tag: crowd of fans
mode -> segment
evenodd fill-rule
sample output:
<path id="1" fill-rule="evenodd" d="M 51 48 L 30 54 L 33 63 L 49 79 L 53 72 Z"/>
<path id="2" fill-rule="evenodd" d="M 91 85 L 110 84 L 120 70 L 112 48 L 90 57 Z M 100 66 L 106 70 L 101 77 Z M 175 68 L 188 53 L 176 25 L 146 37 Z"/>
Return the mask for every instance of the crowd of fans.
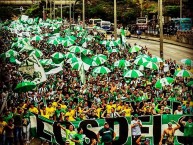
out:
<path id="1" fill-rule="evenodd" d="M 60 122 L 65 121 L 79 121 L 87 119 L 96 119 L 110 117 L 120 117 L 118 116 L 130 117 L 135 114 L 142 115 L 182 114 L 193 115 L 193 95 L 192 88 L 187 86 L 186 83 L 190 81 L 190 78 L 175 77 L 174 74 L 176 70 L 187 69 L 192 71 L 190 66 L 181 65 L 177 64 L 175 60 L 170 59 L 164 61 L 163 65 L 159 64 L 159 70 L 154 70 L 146 69 L 142 70 L 144 76 L 139 78 L 131 79 L 123 77 L 123 69 L 117 68 L 113 66 L 113 63 L 118 60 L 123 59 L 130 61 L 131 65 L 127 69 L 140 68 L 133 63 L 137 56 L 141 54 L 152 56 L 147 47 L 143 46 L 139 52 L 133 53 L 129 53 L 128 50 L 130 46 L 128 43 L 126 48 L 120 45 L 115 47 L 121 51 L 117 53 L 111 53 L 109 54 L 105 45 L 99 43 L 104 37 L 95 30 L 91 30 L 88 35 L 100 35 L 91 41 L 87 41 L 87 48 L 91 50 L 96 54 L 103 54 L 108 55 L 108 59 L 103 65 L 111 69 L 111 72 L 107 74 L 101 75 L 92 74 L 92 69 L 95 68 L 91 66 L 89 70 L 85 72 L 86 78 L 86 84 L 82 84 L 79 76 L 79 72 L 75 70 L 72 70 L 70 64 L 64 60 L 63 71 L 53 75 L 48 75 L 46 81 L 40 84 L 32 91 L 20 93 L 14 92 L 16 85 L 24 80 L 23 76 L 18 71 L 18 65 L 15 65 L 9 62 L 9 59 L 1 59 L 0 68 L 0 89 L 1 93 L 0 98 L 0 106 L 3 106 L 0 111 L 0 135 L 3 142 L 0 141 L 0 145 L 5 142 L 5 135 L 7 141 L 11 143 L 13 141 L 17 142 L 22 140 L 21 136 L 25 137 L 25 140 L 29 141 L 29 135 L 21 134 L 21 130 L 27 126 L 28 126 L 30 113 L 38 114 L 46 118 Z M 30 44 L 34 47 L 40 49 L 44 54 L 43 58 L 50 58 L 51 54 L 57 51 L 66 54 L 67 50 L 61 45 L 56 45 L 46 44 L 48 37 L 44 36 L 44 40 L 37 42 L 32 40 Z M 7 30 L 1 30 L 1 45 L 0 52 L 2 53 L 8 51 L 17 35 Z M 171 85 L 166 86 L 161 89 L 155 88 L 156 81 L 165 77 L 174 77 L 176 81 Z M 22 61 L 28 57 L 28 53 L 23 52 L 18 60 Z M 75 46 L 81 46 L 82 37 L 77 37 Z M 42 34 L 50 32 L 52 31 L 47 28 L 42 28 Z M 61 36 L 66 37 L 64 31 L 66 28 L 61 26 Z M 173 108 L 172 102 L 178 102 L 179 104 L 177 108 Z M 78 33 L 74 29 L 74 37 Z M 36 34 L 31 33 L 31 37 Z M 76 54 L 76 56 L 80 56 L 80 54 Z"/>

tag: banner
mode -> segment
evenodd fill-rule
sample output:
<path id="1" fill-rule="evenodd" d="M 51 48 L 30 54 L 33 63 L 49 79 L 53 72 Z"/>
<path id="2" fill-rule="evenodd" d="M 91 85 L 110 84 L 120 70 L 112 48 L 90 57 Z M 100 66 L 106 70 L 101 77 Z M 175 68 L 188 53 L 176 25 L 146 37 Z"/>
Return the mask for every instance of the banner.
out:
<path id="1" fill-rule="evenodd" d="M 38 84 L 42 82 L 46 81 L 46 77 L 45 72 L 42 66 L 35 55 L 34 54 L 30 56 L 26 59 L 27 60 L 22 61 L 18 70 L 23 73 L 22 75 L 25 80 L 33 81 L 34 83 Z"/>
<path id="2" fill-rule="evenodd" d="M 116 134 L 116 139 L 113 143 L 113 145 L 130 145 L 132 144 L 131 133 L 131 127 L 130 125 L 132 118 L 119 117 L 117 118 L 109 118 L 93 120 L 88 120 L 69 122 L 63 122 L 60 124 L 66 127 L 67 127 L 71 124 L 76 128 L 80 127 L 83 128 L 83 133 L 84 133 L 86 137 L 84 143 L 84 145 L 89 145 L 92 138 L 98 139 L 97 138 L 97 134 L 100 129 L 104 126 L 104 122 L 108 122 L 111 128 L 113 128 Z M 31 125 L 31 130 L 32 136 L 41 138 L 50 142 L 58 144 L 64 144 L 64 143 L 66 136 L 65 132 L 59 127 L 57 126 L 57 122 L 47 119 L 41 116 L 32 116 L 30 117 Z M 142 135 L 150 139 L 150 143 L 151 145 L 155 145 L 159 143 L 161 135 L 162 134 L 164 129 L 168 128 L 167 124 L 173 120 L 174 120 L 180 124 L 179 121 L 182 117 L 182 115 L 158 115 L 156 116 L 139 116 L 139 118 L 142 122 L 143 126 L 141 129 Z M 182 145 L 184 140 L 183 133 L 185 128 L 181 125 L 180 129 L 176 131 L 174 135 L 175 137 L 175 145 Z M 186 122 L 188 118 L 188 115 L 185 119 Z M 173 124 L 173 127 L 177 126 Z M 164 139 L 163 142 L 164 144 Z"/>

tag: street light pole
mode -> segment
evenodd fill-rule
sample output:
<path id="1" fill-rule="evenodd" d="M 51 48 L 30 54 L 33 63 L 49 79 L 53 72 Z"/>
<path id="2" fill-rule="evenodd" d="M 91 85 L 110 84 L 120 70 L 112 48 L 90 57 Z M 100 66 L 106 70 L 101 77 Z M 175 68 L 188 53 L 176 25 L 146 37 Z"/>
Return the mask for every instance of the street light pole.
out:
<path id="1" fill-rule="evenodd" d="M 74 5 L 76 4 L 73 4 L 73 24 L 74 22 Z"/>
<path id="2" fill-rule="evenodd" d="M 82 15 L 83 21 L 83 28 L 85 28 L 85 0 L 83 0 L 83 7 L 82 5 L 83 9 Z"/>
<path id="3" fill-rule="evenodd" d="M 69 15 L 70 25 L 71 23 L 71 0 L 70 0 L 69 9 Z"/>
<path id="4" fill-rule="evenodd" d="M 116 41 L 117 39 L 117 7 L 116 9 L 117 5 L 116 0 L 114 0 L 114 36 Z"/>
<path id="5" fill-rule="evenodd" d="M 47 7 L 48 1 L 46 0 L 46 9 L 47 11 Z"/>
<path id="6" fill-rule="evenodd" d="M 51 5 L 52 1 L 50 0 L 50 19 L 52 19 L 52 3 Z"/>
<path id="7" fill-rule="evenodd" d="M 62 0 L 60 0 L 61 4 L 61 20 L 62 18 Z"/>
<path id="8" fill-rule="evenodd" d="M 160 24 L 160 56 L 163 60 L 163 23 L 162 19 L 163 15 L 162 6 L 163 2 L 162 4 L 162 0 L 159 0 L 159 4 L 160 10 L 159 8 L 160 12 L 159 14 L 160 18 L 159 16 Z"/>
<path id="9" fill-rule="evenodd" d="M 143 11 L 142 13 L 143 7 L 143 0 L 140 0 L 140 9 L 141 7 L 140 17 L 143 17 Z"/>
<path id="10" fill-rule="evenodd" d="M 55 18 L 55 0 L 54 1 L 54 12 L 53 10 L 54 14 L 54 20 Z"/>
<path id="11" fill-rule="evenodd" d="M 182 0 L 180 0 L 180 18 L 182 18 L 182 7 L 183 3 L 182 5 Z"/>

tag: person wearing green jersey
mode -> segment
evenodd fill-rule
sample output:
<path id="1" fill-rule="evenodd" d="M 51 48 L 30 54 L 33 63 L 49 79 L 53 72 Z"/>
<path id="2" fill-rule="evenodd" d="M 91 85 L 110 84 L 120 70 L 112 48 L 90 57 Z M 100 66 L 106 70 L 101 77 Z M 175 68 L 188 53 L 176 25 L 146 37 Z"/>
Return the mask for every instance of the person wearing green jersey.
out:
<path id="1" fill-rule="evenodd" d="M 100 135 L 102 138 L 102 140 L 101 140 L 103 144 L 104 145 L 112 145 L 113 140 L 115 140 L 116 135 L 113 129 L 109 127 L 109 125 L 106 121 L 104 124 L 104 128 L 103 128 L 100 130 L 99 131 L 97 135 L 98 141 L 99 143 L 100 141 Z"/>
<path id="2" fill-rule="evenodd" d="M 78 129 L 77 127 L 77 134 L 76 134 L 72 137 L 71 141 L 75 142 L 75 145 L 83 145 L 85 136 L 83 133 L 83 129 L 79 127 Z"/>
<path id="3" fill-rule="evenodd" d="M 186 118 L 184 115 L 180 121 L 181 125 L 182 123 L 184 127 L 184 134 L 185 140 L 184 145 L 193 145 L 193 124 L 192 119 L 193 118 L 189 117 L 187 122 L 183 120 Z"/>
<path id="4" fill-rule="evenodd" d="M 74 145 L 76 144 L 72 141 L 71 140 L 76 133 L 76 131 L 74 131 L 74 129 L 73 125 L 69 125 L 68 129 L 67 129 L 64 127 L 59 123 L 58 122 L 58 126 L 62 128 L 66 133 L 66 141 L 67 139 L 70 143 L 70 145 Z"/>

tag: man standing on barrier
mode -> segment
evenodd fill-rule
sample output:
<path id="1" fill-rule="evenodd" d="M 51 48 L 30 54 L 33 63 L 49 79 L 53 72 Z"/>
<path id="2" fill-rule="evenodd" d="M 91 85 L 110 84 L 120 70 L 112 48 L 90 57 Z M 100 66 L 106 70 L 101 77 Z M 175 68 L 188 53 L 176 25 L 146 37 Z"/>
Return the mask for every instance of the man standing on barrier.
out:
<path id="1" fill-rule="evenodd" d="M 193 145 L 193 124 L 192 119 L 193 118 L 189 117 L 187 122 L 183 120 L 185 119 L 185 115 L 180 121 L 181 125 L 182 123 L 184 127 L 184 135 L 185 139 L 184 142 L 185 140 L 184 145 Z"/>
<path id="2" fill-rule="evenodd" d="M 163 144 L 162 141 L 165 135 L 166 137 L 165 145 L 174 145 L 174 135 L 176 130 L 180 128 L 180 126 L 176 121 L 172 120 L 170 120 L 172 121 L 168 123 L 168 128 L 164 129 L 163 133 L 160 140 L 159 145 L 162 145 Z M 172 126 L 172 122 L 176 124 L 177 126 L 173 128 Z"/>
<path id="3" fill-rule="evenodd" d="M 138 119 L 138 114 L 135 114 L 134 116 L 134 120 L 131 121 L 131 126 L 132 140 L 132 145 L 137 145 L 136 142 L 136 141 L 141 135 L 141 130 L 142 124 L 141 120 Z"/>
<path id="4" fill-rule="evenodd" d="M 104 124 L 104 128 L 103 128 L 100 130 L 99 131 L 97 135 L 98 141 L 99 143 L 100 141 L 100 135 L 102 138 L 102 145 L 112 145 L 113 140 L 115 140 L 116 135 L 113 129 L 109 127 L 109 125 L 106 121 Z"/>

